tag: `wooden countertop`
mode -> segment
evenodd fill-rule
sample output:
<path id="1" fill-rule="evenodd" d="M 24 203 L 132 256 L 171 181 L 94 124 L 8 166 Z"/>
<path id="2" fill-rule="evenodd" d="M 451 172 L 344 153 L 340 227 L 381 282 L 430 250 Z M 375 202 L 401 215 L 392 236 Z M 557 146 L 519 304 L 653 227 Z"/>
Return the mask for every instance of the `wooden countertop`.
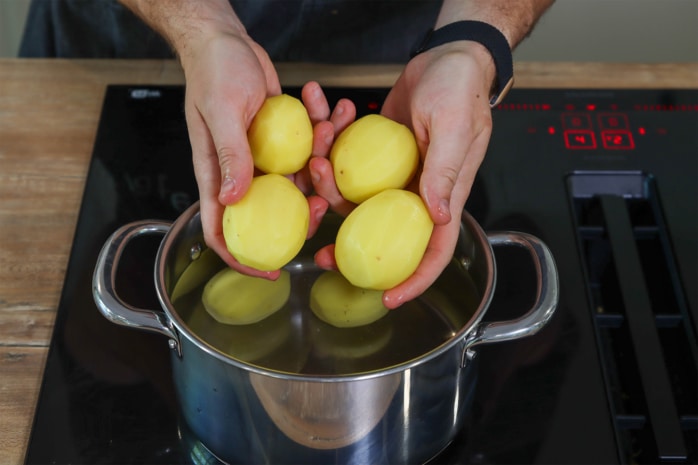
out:
<path id="1" fill-rule="evenodd" d="M 40 60 L 0 59 L 0 462 L 7 464 L 23 463 L 51 335 L 52 327 L 63 283 L 85 180 L 95 137 L 105 86 L 112 83 L 143 84 L 182 84 L 183 76 L 177 62 L 157 60 L 120 61 L 110 60 Z M 517 63 L 516 87 L 635 88 L 690 88 L 698 86 L 698 64 Z M 390 86 L 399 72 L 400 66 L 351 66 L 345 67 L 301 64 L 286 64 L 278 67 L 282 83 L 297 86 L 311 79 L 327 85 L 366 86 Z"/>

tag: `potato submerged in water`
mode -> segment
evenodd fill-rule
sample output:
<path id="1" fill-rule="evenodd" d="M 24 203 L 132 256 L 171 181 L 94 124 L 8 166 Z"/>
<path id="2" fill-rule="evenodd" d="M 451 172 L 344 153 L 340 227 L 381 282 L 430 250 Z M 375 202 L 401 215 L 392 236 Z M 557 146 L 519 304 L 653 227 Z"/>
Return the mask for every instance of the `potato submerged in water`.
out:
<path id="1" fill-rule="evenodd" d="M 285 175 L 295 173 L 304 167 L 311 155 L 313 139 L 313 127 L 306 109 L 301 100 L 285 94 L 267 98 L 253 120 L 248 131 L 248 139 L 254 163 L 257 168 L 266 173 L 273 173 Z"/>
<path id="2" fill-rule="evenodd" d="M 289 179 L 277 174 L 268 174 L 253 178 L 250 188 L 240 201 L 225 208 L 223 219 L 223 233 L 226 245 L 230 253 L 242 264 L 264 271 L 273 271 L 281 268 L 293 259 L 301 249 L 308 234 L 309 220 L 309 207 L 306 197 Z"/>
<path id="3" fill-rule="evenodd" d="M 317 317 L 324 322 L 337 327 L 354 327 L 366 325 L 374 322 L 387 314 L 389 310 L 382 304 L 382 291 L 360 288 L 353 285 L 343 276 L 339 273 L 334 271 L 326 271 L 314 282 L 310 292 L 310 308 Z"/>
<path id="4" fill-rule="evenodd" d="M 419 163 L 419 151 L 414 135 L 408 127 L 381 115 L 371 114 L 358 119 L 342 132 L 333 145 L 330 156 L 338 189 L 344 198 L 355 203 L 360 203 L 386 189 L 393 188 L 401 189 L 407 185 L 415 174 Z"/>
<path id="5" fill-rule="evenodd" d="M 205 249 L 201 254 L 198 259 L 192 261 L 184 270 L 175 284 L 169 299 L 174 302 L 198 288 L 206 282 L 210 277 L 212 269 L 220 268 L 222 262 L 213 249 Z"/>
<path id="6" fill-rule="evenodd" d="M 417 268 L 426 250 L 433 228 L 433 223 L 424 204 L 418 195 L 406 190 L 388 189 L 374 196 L 362 203 L 349 214 L 340 227 L 337 235 L 335 249 L 335 259 L 339 270 L 353 285 L 364 288 L 382 290 L 393 288 L 408 278 Z"/>
<path id="7" fill-rule="evenodd" d="M 278 279 L 274 281 L 263 278 L 245 275 L 231 268 L 225 268 L 212 277 L 205 285 L 202 296 L 202 303 L 207 312 L 216 320 L 221 323 L 235 325 L 245 325 L 255 323 L 264 319 L 282 308 L 289 298 L 291 289 L 290 273 L 283 269 Z"/>

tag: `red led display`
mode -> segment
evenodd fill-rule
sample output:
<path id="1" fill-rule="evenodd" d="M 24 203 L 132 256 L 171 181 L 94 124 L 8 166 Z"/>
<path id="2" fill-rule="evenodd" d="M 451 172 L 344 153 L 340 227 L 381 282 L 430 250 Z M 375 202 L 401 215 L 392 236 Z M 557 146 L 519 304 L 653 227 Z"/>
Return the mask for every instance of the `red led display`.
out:
<path id="1" fill-rule="evenodd" d="M 691 112 L 698 111 L 698 104 L 634 104 L 634 110 L 639 111 L 647 111 L 651 112 L 658 111 L 664 111 L 673 112 L 677 111 L 684 112 Z"/>
<path id="2" fill-rule="evenodd" d="M 628 130 L 629 128 L 628 119 L 626 114 L 620 113 L 599 113 L 598 118 L 599 126 L 603 129 L 619 130 L 620 129 Z"/>
<path id="3" fill-rule="evenodd" d="M 587 150 L 596 149 L 597 145 L 595 135 L 592 130 L 564 130 L 564 136 L 565 144 L 568 149 L 575 150 Z"/>
<path id="4" fill-rule="evenodd" d="M 630 131 L 626 130 L 605 130 L 600 133 L 604 149 L 619 150 L 631 150 L 635 148 L 634 140 Z"/>
<path id="5" fill-rule="evenodd" d="M 564 129 L 571 130 L 588 130 L 592 128 L 590 115 L 583 113 L 562 113 L 562 124 Z"/>
<path id="6" fill-rule="evenodd" d="M 497 105 L 496 109 L 503 111 L 548 111 L 552 109 L 551 105 L 547 103 L 508 103 L 504 102 Z"/>
<path id="7" fill-rule="evenodd" d="M 519 103 L 505 102 L 497 105 L 497 110 L 522 112 L 539 111 L 560 111 L 559 116 L 561 124 L 530 125 L 525 128 L 527 134 L 547 134 L 556 138 L 562 136 L 565 146 L 569 150 L 593 150 L 600 149 L 614 151 L 627 151 L 636 149 L 636 141 L 642 140 L 649 134 L 665 135 L 669 133 L 668 128 L 650 128 L 645 126 L 633 127 L 630 123 L 627 111 L 650 112 L 698 112 L 698 104 L 642 104 L 620 105 L 616 102 L 588 103 L 583 102 L 555 104 L 545 103 Z"/>
<path id="8" fill-rule="evenodd" d="M 627 115 L 619 112 L 602 112 L 595 116 L 598 128 L 594 127 L 590 111 L 596 110 L 596 106 L 590 104 L 586 106 L 589 112 L 566 112 L 561 114 L 565 146 L 571 150 L 593 150 L 599 148 L 596 137 L 600 136 L 601 148 L 613 150 L 631 150 L 636 147 L 631 133 Z"/>

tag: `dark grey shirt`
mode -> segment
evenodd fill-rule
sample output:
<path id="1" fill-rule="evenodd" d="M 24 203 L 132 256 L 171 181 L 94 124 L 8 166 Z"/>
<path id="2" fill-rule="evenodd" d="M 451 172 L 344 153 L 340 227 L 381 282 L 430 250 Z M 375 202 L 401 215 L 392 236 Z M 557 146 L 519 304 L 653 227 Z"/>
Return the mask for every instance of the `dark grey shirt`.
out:
<path id="1" fill-rule="evenodd" d="M 336 63 L 402 63 L 408 61 L 410 52 L 435 21 L 443 0 L 231 0 L 231 4 L 246 27 L 250 36 L 264 47 L 274 61 L 302 61 Z M 163 39 L 127 9 L 114 0 L 32 0 L 19 55 L 24 57 L 105 58 L 168 58 L 174 55 Z"/>

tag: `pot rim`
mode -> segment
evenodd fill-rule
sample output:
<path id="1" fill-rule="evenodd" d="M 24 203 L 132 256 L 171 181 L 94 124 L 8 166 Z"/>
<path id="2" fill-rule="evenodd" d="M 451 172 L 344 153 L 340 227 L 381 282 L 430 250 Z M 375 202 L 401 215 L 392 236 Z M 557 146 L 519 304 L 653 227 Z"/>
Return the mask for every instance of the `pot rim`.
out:
<path id="1" fill-rule="evenodd" d="M 474 218 L 464 209 L 461 215 L 461 228 L 470 232 L 474 237 L 475 241 L 481 245 L 484 252 L 483 257 L 477 258 L 485 261 L 487 273 L 486 285 L 482 292 L 480 303 L 469 320 L 451 337 L 439 345 L 417 357 L 398 364 L 364 372 L 329 375 L 302 374 L 270 369 L 234 358 L 213 347 L 189 329 L 172 304 L 164 284 L 166 275 L 165 258 L 180 234 L 195 216 L 200 215 L 199 200 L 188 208 L 174 221 L 164 237 L 158 249 L 155 261 L 154 278 L 156 293 L 165 315 L 180 337 L 180 345 L 182 335 L 197 347 L 210 355 L 227 364 L 262 375 L 304 382 L 339 382 L 356 381 L 390 375 L 402 372 L 427 362 L 451 350 L 457 345 L 465 342 L 482 319 L 493 298 L 497 272 L 492 246 L 484 231 Z"/>

